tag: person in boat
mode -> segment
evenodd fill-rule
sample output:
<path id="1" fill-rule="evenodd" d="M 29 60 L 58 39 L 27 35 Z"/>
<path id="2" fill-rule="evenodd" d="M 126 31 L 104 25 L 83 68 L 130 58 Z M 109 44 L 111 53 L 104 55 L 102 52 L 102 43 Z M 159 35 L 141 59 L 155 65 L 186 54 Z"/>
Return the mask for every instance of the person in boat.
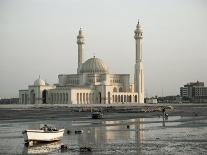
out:
<path id="1" fill-rule="evenodd" d="M 48 128 L 47 124 L 43 124 L 45 125 L 41 128 L 39 129 L 46 131 L 48 131 L 49 127 Z"/>

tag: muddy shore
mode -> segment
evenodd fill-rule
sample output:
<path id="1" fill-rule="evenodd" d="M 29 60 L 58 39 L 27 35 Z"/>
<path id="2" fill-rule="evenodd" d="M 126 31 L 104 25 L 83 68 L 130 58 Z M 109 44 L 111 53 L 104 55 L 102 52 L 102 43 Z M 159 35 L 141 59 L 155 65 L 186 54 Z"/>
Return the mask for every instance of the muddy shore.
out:
<path id="1" fill-rule="evenodd" d="M 175 104 L 161 105 L 157 104 L 155 105 L 149 105 L 133 106 L 135 105 L 129 106 L 123 106 L 125 105 L 117 106 L 98 106 L 94 105 L 92 108 L 88 106 L 83 107 L 79 107 L 63 105 L 27 105 L 0 105 L 0 120 L 8 120 L 31 119 L 44 119 L 63 118 L 67 118 L 80 119 L 83 117 L 88 117 L 90 116 L 91 110 L 94 111 L 102 111 L 104 114 L 104 118 L 107 119 L 130 118 L 136 117 L 137 118 L 146 118 L 158 116 L 162 114 L 161 108 L 166 107 L 173 107 L 173 109 L 168 109 L 167 112 L 170 116 L 207 116 L 207 104 Z"/>

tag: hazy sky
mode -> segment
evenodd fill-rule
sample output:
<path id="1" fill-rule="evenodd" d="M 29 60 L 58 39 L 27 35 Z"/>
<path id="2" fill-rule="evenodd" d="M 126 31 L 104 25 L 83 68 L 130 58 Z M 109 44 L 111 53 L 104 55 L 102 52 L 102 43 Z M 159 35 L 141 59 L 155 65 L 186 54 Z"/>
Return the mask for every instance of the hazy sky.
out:
<path id="1" fill-rule="evenodd" d="M 33 84 L 34 80 L 38 78 L 39 75 L 50 83 L 58 83 L 58 74 L 64 73 L 68 74 L 72 73 L 76 73 L 77 65 L 77 49 L 76 38 L 80 27 L 83 27 L 84 33 L 86 38 L 85 55 L 85 61 L 94 55 L 104 60 L 108 66 L 111 73 L 130 73 L 133 80 L 135 57 L 135 42 L 133 37 L 138 17 L 144 29 L 144 46 L 143 50 L 144 56 L 145 80 L 145 93 L 147 96 L 160 95 L 174 95 L 179 94 L 179 87 L 188 82 L 197 80 L 204 81 L 207 86 L 207 0 L 106 0 L 0 0 L 0 97 L 18 97 L 18 89 L 26 89 L 29 84 Z"/>

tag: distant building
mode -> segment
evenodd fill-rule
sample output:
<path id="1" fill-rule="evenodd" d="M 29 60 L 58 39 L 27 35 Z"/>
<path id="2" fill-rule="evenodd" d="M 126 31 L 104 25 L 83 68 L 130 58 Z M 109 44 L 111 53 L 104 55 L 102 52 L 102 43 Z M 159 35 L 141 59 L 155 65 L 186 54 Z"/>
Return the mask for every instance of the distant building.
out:
<path id="1" fill-rule="evenodd" d="M 0 98 L 0 104 L 18 104 L 19 102 L 19 98 Z"/>
<path id="2" fill-rule="evenodd" d="M 158 97 L 157 99 L 158 103 L 180 103 L 181 101 L 180 96 L 178 95 L 173 95 L 175 96 L 170 96 Z"/>
<path id="3" fill-rule="evenodd" d="M 136 45 L 134 73 L 134 84 L 130 84 L 130 74 L 114 74 L 110 73 L 106 64 L 101 59 L 94 57 L 89 59 L 84 62 L 84 47 L 85 41 L 82 29 L 80 29 L 77 37 L 78 51 L 78 61 L 77 74 L 61 74 L 57 76 L 59 80 L 58 84 L 51 85 L 47 83 L 39 77 L 34 83 L 28 86 L 28 89 L 23 90 L 19 90 L 19 100 L 21 104 L 45 104 L 49 103 L 54 104 L 100 104 L 123 103 L 144 103 L 144 74 L 142 45 L 143 35 L 143 30 L 139 22 L 138 23 L 134 32 L 135 45 Z M 121 65 L 127 65 L 126 62 L 121 62 Z M 114 64 L 119 57 L 115 57 L 115 58 Z"/>
<path id="4" fill-rule="evenodd" d="M 195 82 L 191 82 L 186 84 L 182 87 L 180 87 L 180 96 L 181 96 L 183 101 L 198 102 L 207 102 L 207 87 L 204 86 L 204 82 L 200 82 L 199 81 Z"/>
<path id="5" fill-rule="evenodd" d="M 145 103 L 150 104 L 157 104 L 158 103 L 157 98 L 146 98 Z"/>

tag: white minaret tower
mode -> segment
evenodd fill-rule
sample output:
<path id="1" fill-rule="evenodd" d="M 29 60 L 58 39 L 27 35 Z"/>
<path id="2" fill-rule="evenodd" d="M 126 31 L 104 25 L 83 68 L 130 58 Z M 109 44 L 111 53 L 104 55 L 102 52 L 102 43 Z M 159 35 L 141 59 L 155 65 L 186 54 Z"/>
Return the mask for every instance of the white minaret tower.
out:
<path id="1" fill-rule="evenodd" d="M 136 27 L 136 30 L 134 31 L 135 35 L 134 36 L 136 43 L 136 58 L 135 65 L 134 82 L 134 86 L 135 92 L 138 92 L 138 101 L 136 102 L 140 103 L 144 103 L 144 73 L 143 60 L 142 43 L 143 35 L 143 31 L 139 22 L 138 20 L 138 23 Z"/>
<path id="2" fill-rule="evenodd" d="M 79 74 L 80 67 L 83 62 L 83 45 L 85 44 L 84 39 L 83 33 L 81 28 L 80 27 L 79 33 L 77 37 L 78 51 L 78 67 L 77 71 Z"/>

